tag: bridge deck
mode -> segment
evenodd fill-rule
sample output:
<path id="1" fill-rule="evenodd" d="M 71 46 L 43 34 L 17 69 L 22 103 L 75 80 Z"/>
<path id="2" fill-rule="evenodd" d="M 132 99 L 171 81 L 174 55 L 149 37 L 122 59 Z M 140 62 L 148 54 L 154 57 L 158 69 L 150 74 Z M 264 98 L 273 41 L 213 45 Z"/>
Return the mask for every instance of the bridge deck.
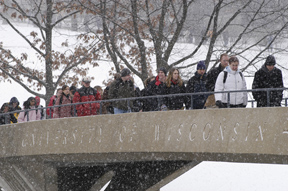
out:
<path id="1" fill-rule="evenodd" d="M 197 164 L 202 161 L 221 161 L 288 164 L 288 108 L 268 108 L 224 109 L 157 112 L 94 116 L 47 120 L 1 126 L 0 137 L 0 146 L 4 149 L 0 150 L 0 159 L 2 172 L 0 184 L 6 182 L 6 187 L 13 190 L 11 185 L 18 184 L 27 190 L 56 190 L 61 188 L 65 190 L 65 178 L 56 179 L 71 171 L 71 168 L 82 168 L 87 175 L 87 169 L 97 175 L 88 182 L 91 188 L 99 179 L 109 172 L 113 172 L 112 180 L 123 186 L 132 181 L 132 176 L 125 175 L 126 179 L 123 179 L 123 169 L 130 169 L 130 173 L 135 174 L 139 166 L 143 166 L 143 175 L 151 175 L 152 169 L 163 167 L 161 172 L 153 172 L 154 182 L 140 179 L 134 180 L 135 186 L 129 190 L 134 190 L 138 185 L 138 190 L 146 190 L 167 176 L 188 164 Z M 113 181 L 106 190 L 113 190 Z M 10 177 L 9 173 L 15 175 L 14 180 Z M 50 178 L 46 178 L 48 171 Z M 102 168 L 104 164 L 108 168 Z M 139 186 L 140 183 L 145 186 Z"/>

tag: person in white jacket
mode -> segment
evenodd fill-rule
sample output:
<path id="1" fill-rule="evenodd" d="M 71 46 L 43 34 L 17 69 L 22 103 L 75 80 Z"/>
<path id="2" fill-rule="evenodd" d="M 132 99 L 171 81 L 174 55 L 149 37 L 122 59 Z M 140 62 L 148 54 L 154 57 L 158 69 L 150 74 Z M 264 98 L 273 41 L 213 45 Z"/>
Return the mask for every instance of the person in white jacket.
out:
<path id="1" fill-rule="evenodd" d="M 216 82 L 214 91 L 217 92 L 224 91 L 243 90 L 247 90 L 246 83 L 245 79 L 242 73 L 238 70 L 239 62 L 238 58 L 234 56 L 232 56 L 229 60 L 229 64 L 218 76 Z M 247 92 L 233 92 L 235 93 L 230 93 L 230 108 L 246 107 L 248 98 L 247 96 Z M 228 106 L 228 93 L 215 93 L 215 95 L 216 105 L 220 108 L 227 108 Z"/>

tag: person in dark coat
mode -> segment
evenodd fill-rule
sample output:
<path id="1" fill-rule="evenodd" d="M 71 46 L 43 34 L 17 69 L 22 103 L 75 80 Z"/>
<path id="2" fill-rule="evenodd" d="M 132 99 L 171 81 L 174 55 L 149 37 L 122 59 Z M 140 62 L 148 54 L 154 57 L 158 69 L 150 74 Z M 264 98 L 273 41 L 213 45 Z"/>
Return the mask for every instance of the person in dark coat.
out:
<path id="1" fill-rule="evenodd" d="M 158 74 L 154 80 L 147 85 L 146 94 L 147 96 L 164 95 L 166 94 L 165 82 L 166 80 L 167 70 L 164 68 L 162 67 L 158 69 Z M 149 98 L 150 106 L 149 110 L 152 111 L 163 111 L 167 110 L 166 101 L 166 99 L 164 98 Z"/>
<path id="2" fill-rule="evenodd" d="M 9 111 L 15 111 L 14 115 L 17 120 L 20 112 L 19 111 L 23 109 L 19 106 L 19 102 L 17 98 L 16 97 L 12 97 L 10 100 L 9 105 Z M 11 123 L 13 123 L 12 121 Z"/>
<path id="3" fill-rule="evenodd" d="M 186 87 L 186 92 L 189 93 L 207 92 L 206 85 L 206 83 L 207 77 L 205 72 L 206 68 L 205 61 L 199 61 L 197 65 L 197 71 L 196 71 L 194 76 L 191 78 L 189 80 Z M 193 95 L 193 109 L 203 109 L 204 107 L 204 105 L 208 96 L 208 94 L 200 94 L 196 95 Z M 186 107 L 187 109 L 191 107 L 191 96 L 189 96 L 187 101 L 188 103 Z"/>
<path id="4" fill-rule="evenodd" d="M 215 86 L 216 81 L 219 74 L 228 66 L 229 62 L 229 56 L 225 53 L 220 55 L 220 64 L 216 67 L 210 70 L 207 74 L 207 78 L 206 87 L 207 91 L 212 92 L 214 92 Z M 218 108 L 216 105 L 215 99 L 215 95 L 213 94 L 211 95 L 209 95 L 206 101 L 205 106 L 207 108 Z"/>
<path id="5" fill-rule="evenodd" d="M 144 96 L 148 96 L 147 92 L 147 88 L 148 84 L 154 80 L 155 80 L 156 77 L 154 76 L 150 76 L 152 77 L 148 77 L 144 82 L 144 87 L 141 91 L 141 95 Z M 142 109 L 143 113 L 144 112 L 152 110 L 150 109 L 151 105 L 151 100 L 149 99 L 143 99 L 142 102 L 143 102 Z"/>
<path id="6" fill-rule="evenodd" d="M 74 115 L 74 109 L 73 105 L 68 105 L 70 106 L 55 107 L 54 109 L 54 113 L 53 118 L 58 118 L 73 117 Z M 65 85 L 62 88 L 62 95 L 59 96 L 56 101 L 55 106 L 60 105 L 71 104 L 73 100 L 70 94 L 70 91 L 69 86 Z"/>
<path id="7" fill-rule="evenodd" d="M 271 55 L 267 57 L 265 62 L 263 66 L 255 73 L 254 80 L 252 85 L 252 89 L 269 88 L 283 88 L 283 81 L 282 74 L 281 70 L 275 67 L 276 61 L 274 56 Z M 281 103 L 283 94 L 283 90 L 279 90 L 277 91 L 271 91 L 270 94 L 270 105 L 267 105 L 267 92 L 265 91 L 253 91 L 252 93 L 254 98 L 257 102 L 257 107 L 265 107 L 269 106 L 274 107 L 281 106 Z"/>
<path id="8" fill-rule="evenodd" d="M 186 93 L 186 89 L 183 80 L 182 80 L 178 69 L 174 68 L 172 68 L 169 72 L 166 82 L 166 94 L 177 94 Z M 186 104 L 187 97 L 185 96 L 175 96 L 171 97 L 167 97 L 167 106 L 169 110 L 177 110 L 184 109 L 184 104 Z"/>
<path id="9" fill-rule="evenodd" d="M 13 114 L 14 113 L 6 114 L 8 113 L 10 109 L 9 107 L 9 103 L 4 103 L 1 108 L 0 113 L 0 125 L 8 124 L 13 123 L 17 123 L 17 119 L 16 118 Z"/>
<path id="10" fill-rule="evenodd" d="M 128 68 L 124 68 L 121 72 L 121 77 L 112 83 L 110 86 L 108 94 L 109 99 L 115 99 L 126 98 L 135 97 L 134 86 L 133 82 L 130 80 L 130 76 L 131 72 Z M 133 105 L 133 100 L 130 100 L 129 103 L 131 105 L 128 105 L 128 101 L 126 100 L 122 100 L 120 101 L 114 101 L 113 100 L 112 105 L 114 109 L 114 114 L 126 113 L 131 112 L 131 109 Z"/>
<path id="11" fill-rule="evenodd" d="M 103 96 L 102 99 L 104 100 L 108 100 L 109 98 L 109 90 L 111 85 L 113 81 L 115 81 L 121 77 L 121 74 L 120 73 L 116 73 L 115 75 L 114 73 L 114 80 L 109 82 L 103 92 Z M 102 114 L 114 114 L 114 109 L 111 102 L 104 102 L 102 108 Z"/>

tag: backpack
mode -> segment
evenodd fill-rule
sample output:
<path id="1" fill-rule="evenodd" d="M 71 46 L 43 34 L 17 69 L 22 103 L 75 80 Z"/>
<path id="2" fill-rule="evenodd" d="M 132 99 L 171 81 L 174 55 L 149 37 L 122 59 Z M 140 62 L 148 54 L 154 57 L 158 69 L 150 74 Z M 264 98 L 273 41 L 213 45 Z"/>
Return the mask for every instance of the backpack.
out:
<path id="1" fill-rule="evenodd" d="M 223 84 L 225 84 L 227 78 L 228 72 L 227 71 L 223 71 L 224 73 Z M 243 81 L 243 75 L 240 71 L 239 73 Z"/>

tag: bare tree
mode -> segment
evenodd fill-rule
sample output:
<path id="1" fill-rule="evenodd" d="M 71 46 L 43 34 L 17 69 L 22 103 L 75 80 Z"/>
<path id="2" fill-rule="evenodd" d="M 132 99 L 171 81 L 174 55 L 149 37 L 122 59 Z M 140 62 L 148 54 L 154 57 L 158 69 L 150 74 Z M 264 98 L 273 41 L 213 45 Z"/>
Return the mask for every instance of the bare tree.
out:
<path id="1" fill-rule="evenodd" d="M 0 74 L 4 80 L 12 80 L 18 83 L 29 92 L 46 100 L 46 105 L 50 98 L 54 93 L 58 85 L 69 84 L 79 82 L 79 77 L 87 75 L 88 66 L 84 66 L 87 62 L 97 67 L 98 52 L 102 46 L 99 39 L 94 39 L 88 43 L 87 38 L 90 38 L 85 34 L 81 34 L 78 38 L 79 43 L 69 49 L 69 40 L 62 42 L 53 42 L 53 34 L 56 26 L 69 19 L 76 17 L 83 12 L 82 8 L 77 1 L 71 0 L 56 1 L 50 0 L 1 0 L 0 5 L 4 12 L 0 11 L 0 16 L 31 48 L 34 52 L 32 56 L 24 51 L 19 57 L 13 52 L 6 48 L 5 44 L 1 43 L 0 48 L 1 53 L 0 60 Z M 17 28 L 17 23 L 13 22 L 16 18 L 20 22 L 29 22 L 33 24 L 34 30 L 27 34 Z M 43 68 L 39 68 L 27 63 L 27 58 L 33 56 L 37 57 L 39 62 L 43 64 Z M 61 50 L 57 50 L 52 47 L 57 43 L 62 46 Z M 45 95 L 38 93 L 43 87 L 46 91 Z"/>
<path id="2" fill-rule="evenodd" d="M 174 67 L 183 68 L 187 69 L 197 64 L 198 60 L 192 60 L 197 54 L 205 54 L 206 66 L 210 69 L 216 66 L 220 54 L 225 53 L 237 55 L 246 61 L 242 70 L 249 72 L 248 68 L 253 67 L 267 55 L 271 49 L 272 45 L 284 38 L 287 30 L 287 2 L 272 0 L 246 0 L 242 1 L 230 0 L 211 0 L 205 1 L 191 0 L 102 0 L 99 7 L 90 3 L 83 6 L 102 19 L 102 30 L 107 52 L 114 64 L 116 71 L 119 71 L 121 64 L 125 65 L 144 81 L 151 72 L 151 67 L 155 61 L 156 68 L 163 67 L 169 68 Z M 179 51 L 183 55 L 183 51 L 179 50 L 176 45 L 182 37 L 187 39 L 183 42 L 192 42 L 194 46 L 179 59 Z M 272 52 L 277 53 L 286 51 L 287 47 L 282 47 Z M 194 70 L 185 70 L 188 78 Z M 189 33 L 195 40 L 192 41 L 188 39 L 186 33 Z M 259 53 L 251 55 L 252 50 Z"/>

